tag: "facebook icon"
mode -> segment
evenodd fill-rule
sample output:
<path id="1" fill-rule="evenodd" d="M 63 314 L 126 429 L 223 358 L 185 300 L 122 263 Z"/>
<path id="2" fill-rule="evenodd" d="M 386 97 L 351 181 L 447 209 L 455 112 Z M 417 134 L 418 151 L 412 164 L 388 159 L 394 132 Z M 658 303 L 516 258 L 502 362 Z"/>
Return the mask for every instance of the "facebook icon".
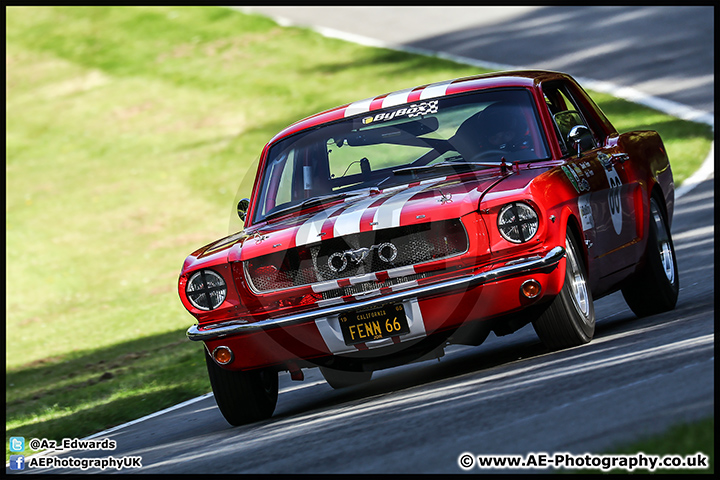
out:
<path id="1" fill-rule="evenodd" d="M 9 465 L 10 463 L 10 469 L 13 470 L 24 470 L 25 466 L 25 457 L 22 455 L 11 455 Z"/>

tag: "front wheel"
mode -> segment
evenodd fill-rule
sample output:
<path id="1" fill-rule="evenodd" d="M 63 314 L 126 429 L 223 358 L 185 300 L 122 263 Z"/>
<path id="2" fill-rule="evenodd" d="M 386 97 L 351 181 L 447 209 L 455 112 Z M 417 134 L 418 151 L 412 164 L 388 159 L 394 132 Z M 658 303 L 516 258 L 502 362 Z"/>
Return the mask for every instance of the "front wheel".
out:
<path id="1" fill-rule="evenodd" d="M 679 290 L 679 279 L 677 263 L 671 234 L 656 198 L 652 198 L 650 202 L 650 220 L 648 240 L 644 262 L 640 270 L 622 289 L 622 294 L 631 310 L 639 317 L 651 315 L 671 310 L 676 306 Z"/>
<path id="2" fill-rule="evenodd" d="M 539 338 L 549 349 L 559 349 L 572 347 L 588 343 L 593 337 L 595 329 L 595 314 L 592 296 L 587 280 L 587 275 L 579 253 L 579 250 L 572 234 L 568 231 L 566 235 L 566 268 L 564 285 L 562 289 L 542 315 L 532 323 Z"/>
<path id="3" fill-rule="evenodd" d="M 232 425 L 237 426 L 268 418 L 273 414 L 276 405 L 278 396 L 278 376 L 276 371 L 270 370 L 242 371 L 232 371 L 224 369 L 217 365 L 210 355 L 205 350 L 205 357 L 210 381 L 216 402 L 224 418 Z"/>

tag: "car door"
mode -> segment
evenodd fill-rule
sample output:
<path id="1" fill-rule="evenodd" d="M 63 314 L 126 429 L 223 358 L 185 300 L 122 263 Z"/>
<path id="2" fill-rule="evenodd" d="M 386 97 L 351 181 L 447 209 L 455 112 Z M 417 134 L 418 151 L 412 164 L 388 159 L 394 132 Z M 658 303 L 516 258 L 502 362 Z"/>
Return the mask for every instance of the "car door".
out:
<path id="1" fill-rule="evenodd" d="M 594 256 L 601 278 L 624 270 L 633 264 L 633 258 L 626 249 L 638 241 L 635 215 L 634 192 L 638 185 L 632 184 L 623 164 L 627 160 L 627 156 L 613 148 L 600 147 L 584 152 L 579 156 L 573 156 L 571 164 L 580 168 L 591 187 L 588 195 L 578 200 L 581 215 L 592 215 L 592 226 L 595 236 L 594 243 L 588 251 Z M 589 204 L 591 212 L 583 208 L 583 203 Z"/>
<path id="2" fill-rule="evenodd" d="M 546 95 L 561 149 L 565 154 L 566 162 L 562 168 L 578 193 L 578 208 L 581 224 L 587 241 L 588 251 L 599 277 L 605 277 L 625 269 L 633 264 L 633 258 L 625 249 L 638 241 L 635 215 L 634 192 L 638 186 L 632 183 L 624 165 L 628 157 L 615 146 L 600 145 L 601 136 L 595 133 L 586 119 L 590 112 L 581 112 L 582 106 L 573 101 L 570 94 L 559 88 Z"/>

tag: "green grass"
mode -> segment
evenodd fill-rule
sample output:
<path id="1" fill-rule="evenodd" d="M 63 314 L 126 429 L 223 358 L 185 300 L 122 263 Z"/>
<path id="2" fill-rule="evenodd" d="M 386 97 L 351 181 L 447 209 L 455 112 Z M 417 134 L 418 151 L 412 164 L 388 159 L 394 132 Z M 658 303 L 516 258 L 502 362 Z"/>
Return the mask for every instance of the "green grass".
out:
<path id="1" fill-rule="evenodd" d="M 479 73 L 479 69 L 439 59 L 356 45 L 297 28 L 281 28 L 270 20 L 225 8 L 203 7 L 7 7 L 6 16 L 6 435 L 57 439 L 84 436 L 210 391 L 200 345 L 185 340 L 184 330 L 194 322 L 177 297 L 177 277 L 184 258 L 195 249 L 228 233 L 233 221 L 233 199 L 265 143 L 282 128 L 303 117 L 337 105 L 410 86 Z M 710 127 L 682 121 L 605 95 L 592 94 L 619 129 L 658 129 L 665 140 L 678 184 L 696 169 L 708 153 L 712 135 Z"/>

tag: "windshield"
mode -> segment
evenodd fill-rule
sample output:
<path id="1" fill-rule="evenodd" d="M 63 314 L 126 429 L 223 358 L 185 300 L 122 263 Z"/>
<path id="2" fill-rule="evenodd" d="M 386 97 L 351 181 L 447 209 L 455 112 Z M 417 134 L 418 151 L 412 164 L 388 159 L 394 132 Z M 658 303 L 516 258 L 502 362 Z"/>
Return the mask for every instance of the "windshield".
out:
<path id="1" fill-rule="evenodd" d="M 548 151 L 538 121 L 530 92 L 525 89 L 503 89 L 427 100 L 371 112 L 315 128 L 286 138 L 270 148 L 258 192 L 255 196 L 254 223 L 304 208 L 337 200 L 347 196 L 367 193 L 372 189 L 380 189 L 449 174 L 448 169 L 460 172 L 500 165 L 501 161 L 524 162 L 548 158 Z"/>

